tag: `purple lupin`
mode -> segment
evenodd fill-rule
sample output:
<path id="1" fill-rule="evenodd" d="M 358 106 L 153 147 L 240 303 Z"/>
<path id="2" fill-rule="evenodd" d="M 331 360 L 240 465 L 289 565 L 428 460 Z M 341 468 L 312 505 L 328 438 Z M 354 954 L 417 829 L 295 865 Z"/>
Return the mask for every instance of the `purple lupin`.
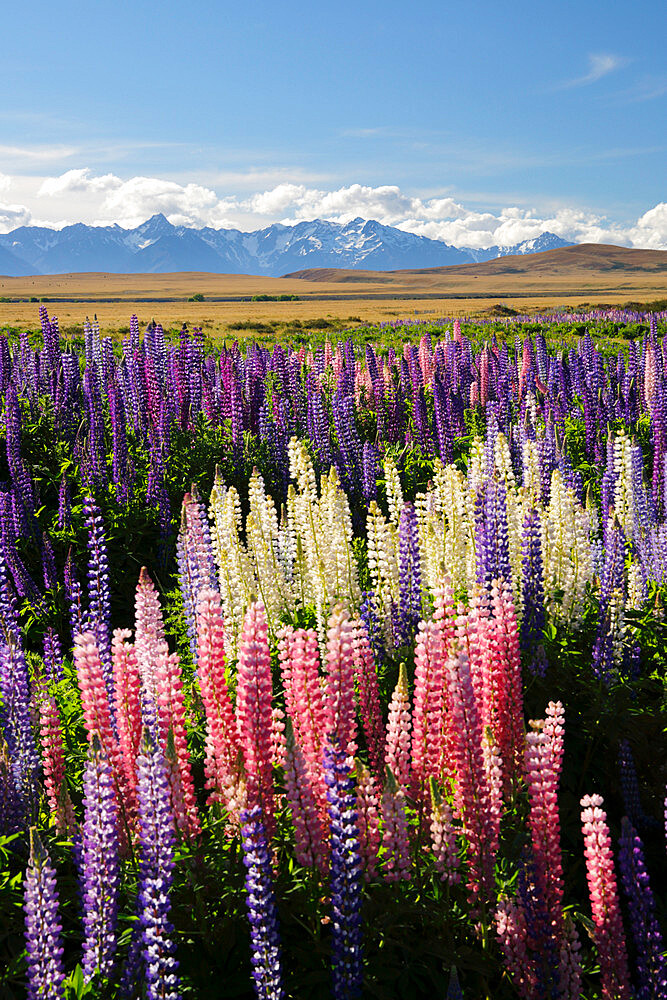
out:
<path id="1" fill-rule="evenodd" d="M 90 749 L 84 779 L 84 817 L 80 870 L 82 882 L 83 918 L 85 933 L 83 949 L 83 971 L 85 980 L 90 981 L 96 973 L 108 977 L 112 971 L 116 941 L 116 924 L 118 904 L 119 876 L 117 821 L 117 805 L 112 774 L 108 759 L 102 750 L 98 737 L 94 736 Z"/>
<path id="2" fill-rule="evenodd" d="M 628 818 L 623 817 L 619 856 L 619 864 L 622 885 L 628 901 L 630 921 L 636 949 L 637 981 L 637 1000 L 665 1000 L 667 996 L 667 963 L 653 896 L 645 863 L 643 845 L 641 840 Z"/>
<path id="3" fill-rule="evenodd" d="M 59 918 L 55 871 L 35 827 L 30 829 L 30 857 L 24 881 L 25 936 L 28 971 L 28 1000 L 61 1000 L 63 993 L 64 972 L 62 960 L 61 925 Z"/>
<path id="4" fill-rule="evenodd" d="M 143 953 L 148 1000 L 177 1000 L 180 996 L 180 985 L 176 972 L 179 965 L 174 956 L 173 927 L 169 919 L 171 907 L 169 896 L 173 881 L 175 832 L 166 762 L 163 753 L 145 730 L 137 760 L 138 780 L 140 858 L 140 886 L 138 900 L 140 924 L 142 929 Z"/>
<path id="5" fill-rule="evenodd" d="M 257 1000 L 280 1000 L 284 995 L 282 979 L 280 944 L 276 906 L 272 882 L 270 853 L 266 831 L 261 818 L 261 807 L 257 805 L 241 813 L 243 858 L 247 873 L 245 882 L 247 893 L 246 902 L 250 927 L 252 973 Z"/>
<path id="6" fill-rule="evenodd" d="M 362 868 L 357 826 L 356 797 L 354 783 L 344 750 L 337 743 L 326 748 L 324 754 L 324 770 L 327 792 L 331 847 L 330 868 L 331 875 L 330 888 L 332 912 L 332 995 L 335 1000 L 351 1000 L 361 996 L 363 979 L 361 902 L 362 898 Z"/>

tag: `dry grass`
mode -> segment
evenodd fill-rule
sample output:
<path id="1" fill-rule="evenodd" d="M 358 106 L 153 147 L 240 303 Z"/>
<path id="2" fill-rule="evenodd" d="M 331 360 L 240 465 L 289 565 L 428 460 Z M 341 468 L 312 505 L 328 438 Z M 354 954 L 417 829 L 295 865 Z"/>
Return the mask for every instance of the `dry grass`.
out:
<path id="1" fill-rule="evenodd" d="M 167 327 L 200 325 L 211 335 L 235 334 L 234 323 L 272 325 L 278 330 L 286 324 L 325 327 L 326 320 L 333 328 L 419 316 L 485 315 L 497 302 L 521 312 L 532 312 L 554 307 L 603 304 L 621 305 L 629 300 L 645 302 L 667 297 L 667 252 L 634 250 L 594 245 L 584 245 L 528 256 L 503 258 L 480 265 L 466 265 L 417 271 L 379 272 L 315 270 L 281 278 L 190 273 L 151 275 L 77 274 L 23 278 L 0 278 L 0 296 L 24 301 L 0 303 L 0 326 L 35 327 L 38 304 L 28 298 L 49 299 L 49 312 L 58 316 L 62 328 L 80 328 L 85 316 L 96 313 L 104 330 L 121 331 L 128 326 L 130 314 L 136 313 L 143 325 L 153 316 Z M 247 299 L 256 294 L 298 294 L 299 302 L 252 302 Z M 195 292 L 205 295 L 205 302 L 187 302 Z"/>

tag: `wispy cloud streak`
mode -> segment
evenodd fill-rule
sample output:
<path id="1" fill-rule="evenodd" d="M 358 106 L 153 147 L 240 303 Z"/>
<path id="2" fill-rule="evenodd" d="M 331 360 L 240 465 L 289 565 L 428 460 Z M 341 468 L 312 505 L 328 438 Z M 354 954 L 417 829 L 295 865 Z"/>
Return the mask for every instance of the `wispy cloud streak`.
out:
<path id="1" fill-rule="evenodd" d="M 614 103 L 621 105 L 629 105 L 654 100 L 667 95 L 667 76 L 645 76 L 628 89 L 619 92 L 613 95 Z"/>
<path id="2" fill-rule="evenodd" d="M 627 58 L 609 53 L 595 53 L 589 55 L 589 71 L 582 76 L 562 82 L 552 89 L 557 90 L 564 90 L 587 86 L 620 69 L 627 65 L 629 61 Z"/>

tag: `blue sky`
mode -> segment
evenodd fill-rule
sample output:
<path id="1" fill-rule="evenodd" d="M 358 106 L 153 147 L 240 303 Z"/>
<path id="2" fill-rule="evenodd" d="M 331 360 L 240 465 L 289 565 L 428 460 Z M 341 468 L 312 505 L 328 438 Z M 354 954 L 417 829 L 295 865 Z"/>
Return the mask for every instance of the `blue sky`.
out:
<path id="1" fill-rule="evenodd" d="M 131 225 L 160 209 L 175 223 L 251 228 L 320 215 L 341 220 L 359 214 L 466 246 L 515 241 L 547 227 L 571 237 L 667 247 L 667 65 L 664 42 L 667 20 L 664 1 L 602 5 L 598 2 L 385 2 L 183 3 L 41 3 L 10 4 L 3 14 L 4 49 L 0 84 L 0 227 L 5 231 L 23 223 L 110 222 Z"/>

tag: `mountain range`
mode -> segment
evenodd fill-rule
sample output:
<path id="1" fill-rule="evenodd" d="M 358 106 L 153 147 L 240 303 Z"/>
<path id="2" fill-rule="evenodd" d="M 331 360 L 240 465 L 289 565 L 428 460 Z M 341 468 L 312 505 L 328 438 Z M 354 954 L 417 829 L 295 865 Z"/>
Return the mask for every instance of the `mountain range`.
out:
<path id="1" fill-rule="evenodd" d="M 512 246 L 495 246 L 480 250 L 453 247 L 443 242 L 359 218 L 343 224 L 318 219 L 289 226 L 277 223 L 254 232 L 206 227 L 199 229 L 172 225 L 163 214 L 157 214 L 132 230 L 117 226 L 89 226 L 79 223 L 56 230 L 40 227 L 21 227 L 0 237 L 0 274 L 13 277 L 81 272 L 138 273 L 167 273 L 188 271 L 279 276 L 308 268 L 343 268 L 381 271 L 478 263 L 513 254 L 530 254 L 572 245 L 550 232 Z"/>

